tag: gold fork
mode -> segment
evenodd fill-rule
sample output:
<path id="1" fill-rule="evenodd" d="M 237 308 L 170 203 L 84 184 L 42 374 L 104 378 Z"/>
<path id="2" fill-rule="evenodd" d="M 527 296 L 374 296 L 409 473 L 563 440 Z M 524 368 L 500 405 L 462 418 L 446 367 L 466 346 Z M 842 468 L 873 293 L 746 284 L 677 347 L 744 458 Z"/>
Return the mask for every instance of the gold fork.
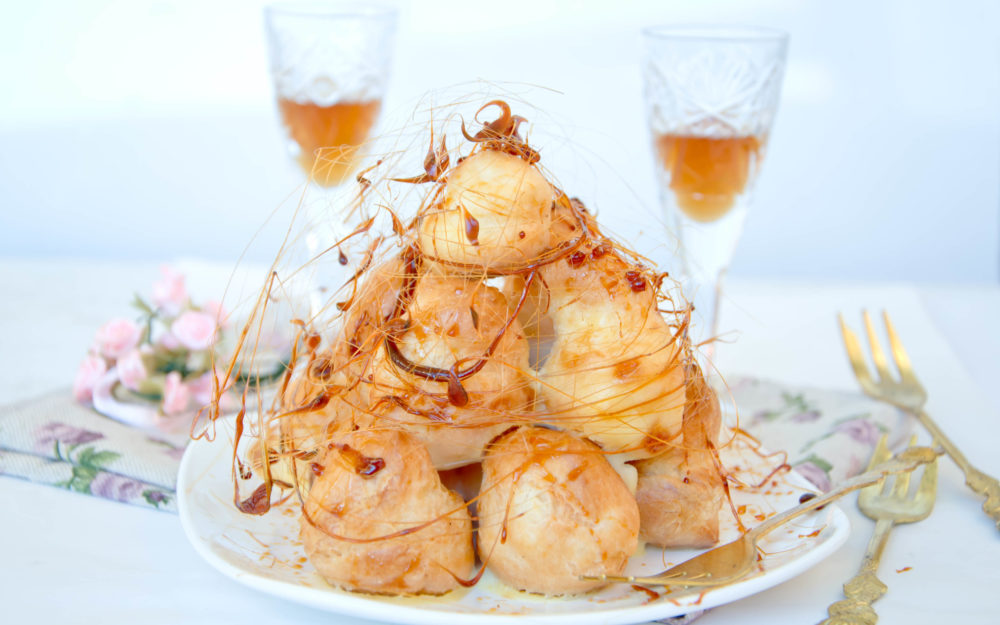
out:
<path id="1" fill-rule="evenodd" d="M 887 313 L 882 312 L 895 365 L 900 375 L 898 380 L 894 379 L 889 370 L 888 362 L 877 338 L 869 314 L 865 310 L 863 316 L 873 360 L 879 380 L 874 380 L 869 371 L 858 338 L 845 323 L 842 316 L 838 315 L 843 338 L 854 373 L 865 393 L 874 398 L 894 405 L 917 417 L 934 439 L 963 471 L 967 485 L 975 492 L 986 497 L 982 508 L 996 523 L 1000 530 L 1000 482 L 972 466 L 961 452 L 923 409 L 927 398 L 926 392 L 914 374 L 910 361 Z"/>
<path id="2" fill-rule="evenodd" d="M 832 604 L 828 608 L 829 618 L 822 621 L 819 625 L 874 625 L 879 618 L 871 605 L 887 591 L 887 587 L 877 576 L 878 565 L 889 534 L 894 525 L 919 521 L 927 517 L 933 509 L 936 488 L 937 464 L 936 460 L 925 467 L 918 486 L 911 495 L 909 489 L 911 473 L 902 473 L 895 478 L 895 483 L 890 490 L 888 478 L 861 490 L 858 497 L 859 508 L 867 516 L 876 521 L 876 527 L 868 545 L 858 574 L 843 585 L 845 598 Z M 887 435 L 882 435 L 869 464 L 870 468 L 888 459 L 890 455 L 887 445 Z M 916 441 L 914 436 L 911 445 Z"/>
<path id="3" fill-rule="evenodd" d="M 654 585 L 695 587 L 724 585 L 740 579 L 751 571 L 757 561 L 757 542 L 765 535 L 778 527 L 799 516 L 831 502 L 849 492 L 878 482 L 888 475 L 911 471 L 920 465 L 933 461 L 939 452 L 926 447 L 911 447 L 867 472 L 845 481 L 836 488 L 766 520 L 733 541 L 710 550 L 654 576 L 643 577 L 602 575 L 598 576 L 581 576 L 585 580 L 634 583 Z"/>

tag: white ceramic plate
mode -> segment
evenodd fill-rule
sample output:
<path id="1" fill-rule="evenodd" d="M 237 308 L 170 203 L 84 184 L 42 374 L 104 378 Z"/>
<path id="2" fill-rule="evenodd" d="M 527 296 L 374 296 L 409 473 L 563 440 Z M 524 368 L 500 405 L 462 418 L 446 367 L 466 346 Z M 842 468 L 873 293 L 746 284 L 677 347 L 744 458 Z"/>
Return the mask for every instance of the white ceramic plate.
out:
<path id="1" fill-rule="evenodd" d="M 743 581 L 698 595 L 678 596 L 650 592 L 623 584 L 613 585 L 595 593 L 571 598 L 545 598 L 515 591 L 487 574 L 475 587 L 440 597 L 416 598 L 378 597 L 347 592 L 328 586 L 308 562 L 298 539 L 298 504 L 291 502 L 277 506 L 262 517 L 243 515 L 234 506 L 230 469 L 233 420 L 219 422 L 216 442 L 196 441 L 190 444 L 181 462 L 177 492 L 181 521 L 189 540 L 204 559 L 224 574 L 252 588 L 332 612 L 385 622 L 436 625 L 496 624 L 505 622 L 579 625 L 633 623 L 689 613 L 728 603 L 772 587 L 801 573 L 834 552 L 848 537 L 849 525 L 846 517 L 835 505 L 805 516 L 771 533 L 761 544 L 763 552 L 758 571 Z M 795 506 L 803 492 L 813 490 L 805 480 L 792 472 L 781 472 L 760 489 L 734 488 L 733 501 L 748 527 L 779 511 Z M 751 450 L 746 442 L 740 439 L 723 449 L 723 463 L 738 468 L 737 476 L 746 483 L 758 482 L 773 469 L 773 461 Z M 627 573 L 651 575 L 695 555 L 697 551 L 646 548 L 644 555 L 631 558 Z M 722 540 L 729 541 L 739 535 L 735 523 L 725 509 L 722 514 Z"/>

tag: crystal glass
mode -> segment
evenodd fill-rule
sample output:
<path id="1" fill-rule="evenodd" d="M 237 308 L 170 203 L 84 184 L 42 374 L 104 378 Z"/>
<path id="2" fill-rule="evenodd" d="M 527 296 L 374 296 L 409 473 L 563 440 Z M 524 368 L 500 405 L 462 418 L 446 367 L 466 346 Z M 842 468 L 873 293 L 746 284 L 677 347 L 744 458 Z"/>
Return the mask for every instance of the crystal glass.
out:
<path id="1" fill-rule="evenodd" d="M 684 293 L 694 305 L 690 336 L 710 357 L 718 330 L 717 312 L 723 277 L 740 237 L 778 103 L 786 56 L 787 34 L 777 30 L 749 27 L 693 26 L 660 26 L 644 29 L 644 96 L 651 135 L 661 202 L 668 224 L 679 241 L 682 263 L 680 277 Z"/>
<path id="2" fill-rule="evenodd" d="M 395 31 L 396 13 L 394 8 L 368 3 L 310 2 L 289 2 L 267 6 L 264 11 L 271 70 L 278 110 L 286 133 L 288 153 L 309 179 L 300 207 L 299 218 L 311 264 L 314 290 L 322 293 L 340 285 L 335 283 L 345 272 L 337 261 L 346 258 L 334 247 L 350 231 L 344 221 L 353 216 L 345 214 L 350 202 L 344 200 L 344 188 L 349 186 L 380 111 L 386 89 Z"/>

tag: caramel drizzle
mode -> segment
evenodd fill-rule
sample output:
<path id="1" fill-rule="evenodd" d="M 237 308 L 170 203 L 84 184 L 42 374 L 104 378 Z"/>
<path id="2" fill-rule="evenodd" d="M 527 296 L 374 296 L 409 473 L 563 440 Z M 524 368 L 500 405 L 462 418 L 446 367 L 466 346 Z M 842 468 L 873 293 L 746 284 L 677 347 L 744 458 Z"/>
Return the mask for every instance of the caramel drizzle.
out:
<path id="1" fill-rule="evenodd" d="M 407 302 L 411 301 L 416 287 L 420 258 L 416 250 L 411 247 L 405 252 L 406 272 L 403 286 L 399 292 L 392 312 L 386 320 L 387 330 L 382 342 L 391 362 L 398 368 L 408 373 L 424 379 L 439 382 L 448 382 L 447 395 L 452 405 L 462 407 L 468 404 L 469 400 L 468 394 L 460 382 L 480 371 L 495 351 L 506 332 L 516 319 L 526 301 L 529 289 L 537 274 L 533 270 L 528 276 L 516 307 L 482 355 L 468 368 L 460 370 L 459 366 L 462 361 L 458 361 L 447 370 L 415 363 L 402 354 L 398 344 L 398 336 L 409 328 L 409 323 L 401 318 Z"/>
<path id="2" fill-rule="evenodd" d="M 572 200 L 566 196 L 564 192 L 559 191 L 559 196 L 555 202 L 567 208 L 575 218 L 581 231 L 580 235 L 568 241 L 564 241 L 527 263 L 504 266 L 491 266 L 486 268 L 485 275 L 488 278 L 528 273 L 555 262 L 574 253 L 587 241 L 595 238 L 595 234 L 591 229 L 583 213 L 582 204 L 577 200 Z M 457 262 L 423 253 L 423 257 L 436 263 L 464 270 L 483 272 L 483 267 L 477 264 Z M 475 234 L 478 239 L 478 222 Z"/>
<path id="3" fill-rule="evenodd" d="M 442 135 L 439 146 L 435 148 L 434 143 L 433 128 L 431 129 L 430 144 L 423 164 L 425 172 L 416 176 L 405 178 L 392 178 L 393 181 L 412 184 L 419 184 L 439 181 L 449 167 L 450 159 L 446 145 L 445 136 Z"/>
<path id="4" fill-rule="evenodd" d="M 509 105 L 501 100 L 494 100 L 487 103 L 476 112 L 476 122 L 480 112 L 491 106 L 498 106 L 501 110 L 500 116 L 492 122 L 484 123 L 482 128 L 475 136 L 470 136 L 465 127 L 464 120 L 461 124 L 461 132 L 468 141 L 480 144 L 484 149 L 500 151 L 520 158 L 532 165 L 540 160 L 540 154 L 523 140 L 519 133 L 519 126 L 528 120 L 520 116 L 512 115 Z"/>

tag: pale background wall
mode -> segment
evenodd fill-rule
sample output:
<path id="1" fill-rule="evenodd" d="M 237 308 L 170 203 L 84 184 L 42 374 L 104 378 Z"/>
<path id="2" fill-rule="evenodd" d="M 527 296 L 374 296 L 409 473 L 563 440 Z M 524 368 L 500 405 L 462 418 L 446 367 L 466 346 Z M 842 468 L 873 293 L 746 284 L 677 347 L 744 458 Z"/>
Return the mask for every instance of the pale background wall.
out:
<path id="1" fill-rule="evenodd" d="M 552 148 L 545 157 L 567 188 L 588 199 L 627 237 L 642 229 L 647 248 L 662 237 L 640 94 L 638 30 L 645 24 L 668 22 L 741 22 L 779 27 L 791 33 L 790 58 L 781 106 L 751 218 L 735 260 L 733 274 L 765 277 L 997 282 L 1000 266 L 1000 3 L 988 0 L 806 2 L 789 0 L 670 2 L 585 2 L 418 0 L 403 2 L 385 128 L 402 122 L 425 91 L 477 79 L 541 85 L 555 91 L 518 87 L 573 144 L 572 150 Z M 39 0 L 6 4 L 0 26 L 0 256 L 58 256 L 166 260 L 182 255 L 234 260 L 272 211 L 294 192 L 295 180 L 283 157 L 267 75 L 259 1 Z M 252 258 L 266 261 L 281 230 L 275 222 L 262 228 L 262 240 L 248 251 Z"/>

